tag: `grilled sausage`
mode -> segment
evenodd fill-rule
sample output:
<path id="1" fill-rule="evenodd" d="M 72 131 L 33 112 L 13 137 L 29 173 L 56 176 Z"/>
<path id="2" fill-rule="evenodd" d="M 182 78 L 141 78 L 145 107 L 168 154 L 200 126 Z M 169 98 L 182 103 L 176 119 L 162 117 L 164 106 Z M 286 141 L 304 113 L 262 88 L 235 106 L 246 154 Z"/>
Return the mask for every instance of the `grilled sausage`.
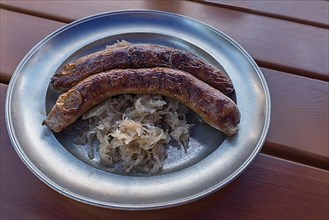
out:
<path id="1" fill-rule="evenodd" d="M 55 73 L 51 80 L 52 87 L 58 90 L 66 91 L 88 76 L 111 69 L 122 68 L 142 68 L 163 67 L 167 67 L 184 71 L 189 73 L 212 86 L 227 95 L 231 93 L 234 90 L 233 85 L 229 77 L 213 66 L 204 61 L 193 54 L 185 51 L 167 47 L 147 44 L 133 45 L 125 45 L 127 46 L 112 47 L 83 57 L 72 63 L 66 65 Z"/>
<path id="2" fill-rule="evenodd" d="M 127 93 L 134 94 L 144 94 L 149 93 L 163 95 L 177 100 L 184 104 L 202 117 L 208 124 L 229 136 L 234 135 L 238 130 L 238 124 L 240 120 L 240 113 L 234 102 L 224 94 L 198 79 L 188 73 L 183 73 L 182 71 L 159 67 L 157 68 L 135 69 L 116 69 L 93 75 L 85 79 L 65 93 L 61 95 L 43 123 L 54 131 L 59 132 L 64 128 L 71 124 L 75 121 L 89 109 L 110 96 Z"/>

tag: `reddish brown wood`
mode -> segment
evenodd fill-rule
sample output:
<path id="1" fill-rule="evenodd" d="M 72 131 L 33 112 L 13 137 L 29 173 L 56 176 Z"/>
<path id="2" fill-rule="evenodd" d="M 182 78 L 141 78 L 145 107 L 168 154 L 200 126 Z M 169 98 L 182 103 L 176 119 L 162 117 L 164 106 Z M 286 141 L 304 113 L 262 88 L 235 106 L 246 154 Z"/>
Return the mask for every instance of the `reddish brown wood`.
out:
<path id="1" fill-rule="evenodd" d="M 167 11 L 177 13 L 195 18 L 215 27 L 225 32 L 239 42 L 259 63 L 265 67 L 329 81 L 328 58 L 328 29 L 311 26 L 264 16 L 257 15 L 189 1 L 150 1 L 142 0 L 140 1 L 93 1 L 93 5 L 86 1 L 2 1 L 2 7 L 18 10 L 63 21 L 71 21 L 100 12 L 127 9 L 151 9 Z"/>
<path id="2" fill-rule="evenodd" d="M 32 16 L 5 10 L 0 11 L 1 20 L 0 31 L 0 82 L 8 82 L 17 64 L 27 52 L 31 48 L 42 38 L 66 22 L 88 15 L 104 11 L 133 8 L 159 9 L 187 15 L 204 21 L 226 32 L 241 43 L 257 60 L 263 66 L 281 70 L 277 71 L 262 68 L 270 89 L 272 98 L 272 121 L 266 144 L 262 152 L 288 159 L 289 161 L 266 155 L 260 154 L 246 171 L 238 178 L 223 189 L 201 200 L 177 207 L 160 210 L 146 211 L 121 211 L 95 207 L 72 200 L 52 190 L 35 177 L 26 167 L 18 157 L 11 144 L 5 127 L 4 108 L 6 85 L 0 83 L 0 166 L 1 170 L 0 181 L 0 219 L 138 219 L 329 219 L 328 171 L 291 162 L 291 160 L 323 168 L 328 170 L 328 95 L 329 83 L 292 75 L 285 72 L 328 80 L 328 30 L 249 13 L 191 2 L 179 1 L 142 1 L 95 1 L 91 4 L 87 1 L 47 1 L 2 1 L 0 6 L 36 15 Z M 253 10 L 280 10 L 289 10 L 290 5 L 285 8 L 261 8 L 263 3 L 258 3 Z M 311 5 L 304 18 L 310 20 L 309 14 L 319 17 L 312 12 L 315 6 Z M 300 16 L 293 11 L 288 16 Z M 37 16 L 45 17 L 51 19 L 43 19 Z M 306 3 L 294 6 L 300 7 Z M 56 22 L 52 20 L 59 20 L 64 22 Z"/>
<path id="3" fill-rule="evenodd" d="M 64 24 L 58 22 L 22 14 L 18 13 L 11 12 L 6 10 L 0 9 L 0 18 L 1 23 L 0 30 L 0 61 L 0 82 L 8 83 L 8 82 L 16 67 L 29 50 L 43 38 Z"/>
<path id="4" fill-rule="evenodd" d="M 0 84 L 1 95 L 0 99 L 1 111 L 0 115 L 1 121 L 1 144 L 0 148 L 1 164 L 1 219 L 129 219 L 133 218 L 140 219 L 215 219 L 250 219 L 328 219 L 328 171 L 321 170 L 260 154 L 246 171 L 237 179 L 223 189 L 201 200 L 173 208 L 149 211 L 120 211 L 94 207 L 71 200 L 49 188 L 34 176 L 19 159 L 10 142 L 5 128 L 3 107 L 6 85 Z"/>
<path id="5" fill-rule="evenodd" d="M 328 136 L 329 132 L 329 99 L 328 95 L 329 91 L 329 83 L 298 76 L 294 76 L 286 73 L 261 68 L 268 83 L 271 96 L 272 106 L 272 112 L 270 130 L 266 142 L 266 146 L 264 152 L 297 161 L 320 167 L 325 169 L 329 169 L 329 150 L 328 146 L 329 140 Z"/>
<path id="6" fill-rule="evenodd" d="M 283 1 L 271 0 L 264 1 L 254 0 L 243 1 L 241 0 L 194 0 L 202 3 L 206 3 L 241 11 L 251 13 L 283 19 L 296 22 L 327 28 L 329 27 L 329 1 L 322 1 L 288 0 Z"/>
<path id="7" fill-rule="evenodd" d="M 266 146 L 263 152 L 281 157 L 290 159 L 323 168 L 328 167 L 328 113 L 329 109 L 328 104 L 328 83 L 318 80 L 314 80 L 264 68 L 262 68 L 269 86 L 272 98 L 272 120 Z M 37 41 L 55 29 L 64 24 L 19 13 L 2 10 L 0 15 L 4 18 L 1 22 L 8 23 L 7 25 L 1 25 L 1 52 L 0 79 L 4 77 L 9 78 L 17 65 L 27 51 L 35 45 Z M 11 22 L 16 28 L 10 28 L 9 22 Z M 20 36 L 24 36 L 24 41 L 21 40 Z M 13 50 L 10 48 L 18 48 Z"/>

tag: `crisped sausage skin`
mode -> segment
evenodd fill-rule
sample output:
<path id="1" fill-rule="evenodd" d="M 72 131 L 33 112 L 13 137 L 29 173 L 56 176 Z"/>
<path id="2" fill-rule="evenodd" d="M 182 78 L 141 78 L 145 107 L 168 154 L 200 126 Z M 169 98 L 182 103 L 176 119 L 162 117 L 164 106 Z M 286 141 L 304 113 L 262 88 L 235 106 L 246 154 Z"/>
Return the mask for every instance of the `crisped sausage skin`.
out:
<path id="1" fill-rule="evenodd" d="M 167 96 L 177 100 L 184 104 L 202 117 L 208 124 L 230 136 L 235 134 L 238 130 L 237 124 L 240 122 L 240 113 L 234 102 L 224 94 L 198 79 L 190 74 L 168 68 L 159 68 L 127 69 L 116 69 L 90 76 L 59 97 L 55 105 L 46 118 L 43 123 L 56 132 L 60 132 L 64 128 L 71 124 L 90 108 L 111 96 L 128 93 L 135 94 L 144 94 L 149 93 Z"/>
<path id="2" fill-rule="evenodd" d="M 132 45 L 117 47 L 112 47 L 83 57 L 72 63 L 66 65 L 55 73 L 51 80 L 51 84 L 56 90 L 66 91 L 88 76 L 111 69 L 122 68 L 142 68 L 163 67 L 167 67 L 184 71 L 189 73 L 219 90 L 225 94 L 230 94 L 234 89 L 233 85 L 229 77 L 213 66 L 191 53 L 181 50 L 157 45 L 145 44 L 135 44 L 137 45 Z"/>

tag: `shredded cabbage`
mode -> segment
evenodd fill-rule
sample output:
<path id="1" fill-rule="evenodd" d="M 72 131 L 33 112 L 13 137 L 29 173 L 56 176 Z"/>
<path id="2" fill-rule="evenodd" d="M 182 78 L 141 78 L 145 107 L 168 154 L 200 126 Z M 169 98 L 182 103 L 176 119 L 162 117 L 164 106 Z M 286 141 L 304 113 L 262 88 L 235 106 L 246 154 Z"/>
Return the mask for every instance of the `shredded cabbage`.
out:
<path id="1" fill-rule="evenodd" d="M 178 102 L 170 98 L 157 95 L 135 95 L 125 94 L 112 97 L 91 109 L 83 115 L 82 119 L 88 122 L 88 128 L 82 132 L 81 141 L 89 146 L 88 156 L 91 160 L 94 156 L 93 151 L 94 142 L 97 141 L 98 145 L 98 151 L 101 163 L 110 167 L 115 167 L 118 163 L 123 164 L 123 168 L 126 173 L 133 172 L 147 172 L 151 174 L 157 173 L 161 169 L 166 156 L 166 146 L 169 141 L 174 140 L 178 142 L 186 150 L 188 145 L 189 133 L 191 125 L 187 123 L 185 115 L 188 111 L 186 107 Z"/>

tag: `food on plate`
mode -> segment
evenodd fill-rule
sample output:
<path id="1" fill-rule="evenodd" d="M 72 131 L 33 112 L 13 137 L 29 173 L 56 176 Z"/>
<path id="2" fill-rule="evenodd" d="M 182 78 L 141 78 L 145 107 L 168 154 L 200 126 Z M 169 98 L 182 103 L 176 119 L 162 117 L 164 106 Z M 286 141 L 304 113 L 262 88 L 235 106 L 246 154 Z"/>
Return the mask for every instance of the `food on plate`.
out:
<path id="1" fill-rule="evenodd" d="M 191 53 L 186 51 L 157 45 L 147 44 L 130 44 L 124 41 L 98 52 L 90 54 L 64 66 L 55 73 L 51 80 L 52 87 L 65 92 L 85 78 L 89 76 L 97 73 L 119 68 L 123 69 L 130 68 L 141 68 L 164 67 L 181 70 L 191 74 L 227 95 L 231 93 L 234 90 L 233 85 L 229 77 L 218 69 Z"/>
<path id="2" fill-rule="evenodd" d="M 73 123 L 89 109 L 109 97 L 120 94 L 157 94 L 172 98 L 184 104 L 198 114 L 205 121 L 210 125 L 226 134 L 228 137 L 233 135 L 239 130 L 237 125 L 240 121 L 240 113 L 235 103 L 228 97 L 218 90 L 188 73 L 168 68 L 158 67 L 156 68 L 124 69 L 115 69 L 93 75 L 80 82 L 65 93 L 61 95 L 43 123 L 54 131 L 59 132 L 66 127 Z"/>
<path id="3" fill-rule="evenodd" d="M 81 135 L 75 139 L 77 144 L 88 145 L 88 153 L 89 159 L 93 159 L 95 152 L 98 152 L 101 164 L 105 165 L 110 169 L 122 170 L 127 173 L 137 172 L 141 172 L 153 174 L 158 172 L 162 168 L 164 159 L 166 158 L 166 145 L 171 141 L 175 141 L 187 151 L 190 129 L 191 125 L 187 123 L 185 115 L 189 110 L 177 101 L 170 98 L 152 94 L 138 95 L 125 94 L 108 98 L 85 113 L 77 126 L 79 130 L 82 130 Z"/>
<path id="4" fill-rule="evenodd" d="M 153 174 L 160 170 L 166 157 L 167 144 L 174 139 L 187 151 L 191 125 L 186 121 L 186 113 L 190 110 L 194 111 L 208 124 L 229 136 L 236 134 L 240 120 L 240 113 L 236 104 L 227 96 L 235 90 L 229 77 L 213 66 L 191 53 L 185 51 L 152 44 L 142 44 L 132 45 L 124 40 L 108 47 L 104 50 L 85 56 L 65 65 L 57 71 L 51 79 L 52 88 L 65 92 L 58 97 L 56 103 L 42 123 L 55 132 L 60 132 L 71 125 L 78 126 L 80 131 L 80 136 L 76 139 L 80 144 L 88 146 L 88 159 L 94 159 L 95 147 L 100 157 L 100 162 L 111 168 L 118 168 L 127 172 L 145 172 Z M 80 118 L 78 125 L 73 123 Z"/>

